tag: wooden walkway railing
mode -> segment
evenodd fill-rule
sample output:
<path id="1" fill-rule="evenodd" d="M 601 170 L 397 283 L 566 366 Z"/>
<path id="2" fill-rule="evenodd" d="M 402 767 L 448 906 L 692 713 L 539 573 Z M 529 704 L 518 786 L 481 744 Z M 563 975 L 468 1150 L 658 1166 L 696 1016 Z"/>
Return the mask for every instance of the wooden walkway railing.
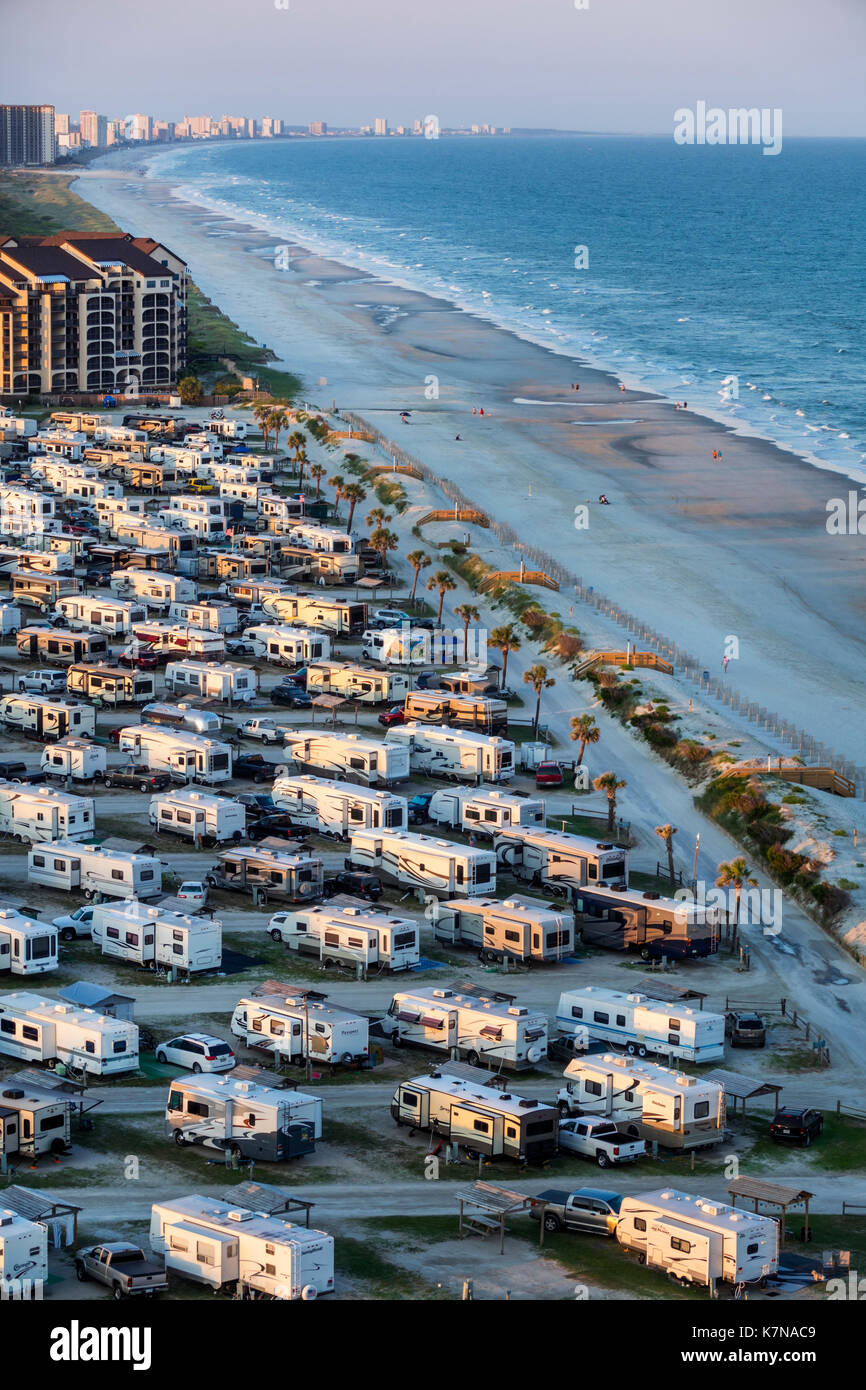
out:
<path id="1" fill-rule="evenodd" d="M 501 582 L 538 585 L 558 592 L 560 588 L 559 582 L 540 570 L 527 570 L 523 569 L 518 571 L 503 571 L 493 572 L 485 577 L 478 586 L 480 592 L 484 592 Z"/>
<path id="2" fill-rule="evenodd" d="M 473 508 L 463 508 L 438 509 L 433 510 L 427 513 L 417 521 L 416 525 L 421 526 L 434 521 L 440 521 L 457 520 L 485 527 L 489 527 L 489 520 L 483 512 Z M 385 468 L 385 472 L 394 471 Z M 401 471 L 411 471 L 406 468 Z"/>
<path id="3" fill-rule="evenodd" d="M 594 650 L 584 654 L 575 668 L 575 676 L 579 678 L 598 666 L 605 665 L 647 667 L 669 674 L 673 673 L 673 666 L 653 651 L 602 651 Z"/>

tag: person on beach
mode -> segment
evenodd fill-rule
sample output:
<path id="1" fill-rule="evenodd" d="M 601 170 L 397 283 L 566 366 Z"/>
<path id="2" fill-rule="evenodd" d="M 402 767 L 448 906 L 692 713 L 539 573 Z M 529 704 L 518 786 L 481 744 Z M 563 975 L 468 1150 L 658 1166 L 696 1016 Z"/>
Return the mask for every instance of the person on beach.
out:
<path id="1" fill-rule="evenodd" d="M 477 410 L 476 407 L 473 407 L 472 412 L 473 416 L 477 414 Z"/>
<path id="2" fill-rule="evenodd" d="M 484 416 L 484 411 L 483 407 L 479 407 L 479 412 L 480 416 Z"/>
<path id="3" fill-rule="evenodd" d="M 462 436 L 459 434 L 455 436 L 455 440 L 458 441 L 462 441 Z"/>
<path id="4" fill-rule="evenodd" d="M 723 660 L 723 670 L 725 674 L 726 674 L 729 661 L 729 657 L 724 655 Z"/>
<path id="5" fill-rule="evenodd" d="M 623 392 L 624 393 L 626 389 L 624 384 L 621 384 L 620 388 L 621 392 Z"/>

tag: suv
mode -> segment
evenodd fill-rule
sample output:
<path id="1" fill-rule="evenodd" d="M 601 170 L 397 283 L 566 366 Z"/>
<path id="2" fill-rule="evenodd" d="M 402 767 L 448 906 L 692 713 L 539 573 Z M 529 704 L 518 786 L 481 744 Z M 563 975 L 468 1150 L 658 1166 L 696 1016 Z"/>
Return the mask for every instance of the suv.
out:
<path id="1" fill-rule="evenodd" d="M 823 1133 L 824 1120 L 821 1112 L 814 1109 L 792 1109 L 787 1108 L 777 1111 L 769 1127 L 770 1138 L 776 1142 L 794 1142 L 806 1147 L 810 1145 L 813 1138 L 819 1137 Z"/>
<path id="2" fill-rule="evenodd" d="M 563 769 L 558 762 L 551 760 L 539 762 L 536 768 L 535 774 L 536 788 L 562 786 L 564 779 Z"/>
<path id="3" fill-rule="evenodd" d="M 380 622 L 388 626 L 398 626 L 402 623 L 412 621 L 409 614 L 402 610 L 390 607 L 383 607 L 374 610 L 373 617 L 376 622 Z"/>
<path id="4" fill-rule="evenodd" d="M 237 1065 L 237 1059 L 231 1047 L 222 1040 L 203 1033 L 190 1033 L 157 1045 L 156 1059 L 159 1063 L 176 1065 L 194 1073 L 229 1071 Z"/>
<path id="5" fill-rule="evenodd" d="M 378 715 L 378 723 L 385 728 L 401 724 L 405 722 L 405 712 L 403 706 L 396 705 Z"/>
<path id="6" fill-rule="evenodd" d="M 730 1011 L 726 1014 L 725 1029 L 731 1047 L 764 1047 L 766 1042 L 766 1026 L 762 1017 L 756 1013 L 748 1011 Z"/>
<path id="7" fill-rule="evenodd" d="M 17 677 L 16 685 L 18 692 L 38 692 L 43 694 L 54 693 L 65 693 L 67 688 L 67 679 L 65 671 L 50 670 L 31 670 Z"/>
<path id="8" fill-rule="evenodd" d="M 103 777 L 103 783 L 106 788 L 121 787 L 136 788 L 143 793 L 163 790 L 174 785 L 173 778 L 169 772 L 163 770 L 153 771 L 144 765 L 134 765 L 126 768 L 109 770 Z"/>
<path id="9" fill-rule="evenodd" d="M 343 893 L 376 902 L 383 894 L 383 884 L 375 874 L 349 869 L 337 873 L 335 877 L 324 882 L 323 895 L 327 898 Z"/>

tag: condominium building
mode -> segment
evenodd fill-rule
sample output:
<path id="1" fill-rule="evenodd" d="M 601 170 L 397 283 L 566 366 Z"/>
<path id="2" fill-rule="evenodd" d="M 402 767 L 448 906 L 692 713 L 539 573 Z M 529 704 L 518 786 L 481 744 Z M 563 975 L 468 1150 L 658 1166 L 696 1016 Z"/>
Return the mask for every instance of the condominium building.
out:
<path id="1" fill-rule="evenodd" d="M 376 117 L 374 124 L 374 134 L 377 136 L 386 136 L 388 133 L 388 127 L 387 118 L 383 117 Z"/>
<path id="2" fill-rule="evenodd" d="M 91 110 L 82 110 L 80 114 L 80 128 L 81 140 L 84 145 L 94 148 L 104 148 L 107 143 L 107 118 Z"/>
<path id="3" fill-rule="evenodd" d="M 54 105 L 0 105 L 0 166 L 36 166 L 54 163 L 55 153 Z"/>

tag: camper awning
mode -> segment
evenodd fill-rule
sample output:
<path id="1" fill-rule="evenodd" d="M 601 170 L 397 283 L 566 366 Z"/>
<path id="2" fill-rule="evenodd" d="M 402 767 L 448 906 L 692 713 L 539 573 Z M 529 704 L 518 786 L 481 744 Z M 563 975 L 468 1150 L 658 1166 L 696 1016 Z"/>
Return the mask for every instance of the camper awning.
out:
<path id="1" fill-rule="evenodd" d="M 480 1029 L 480 1036 L 486 1037 L 497 1040 L 500 1040 L 502 1036 L 502 1028 L 491 1025 L 486 1025 Z"/>
<path id="2" fill-rule="evenodd" d="M 417 1023 L 422 1020 L 419 1014 L 406 1011 L 399 1011 L 396 1016 L 399 1021 L 410 1023 Z"/>
<path id="3" fill-rule="evenodd" d="M 421 1016 L 420 1021 L 424 1027 L 440 1029 L 444 1026 L 444 1021 L 441 1017 Z"/>
<path id="4" fill-rule="evenodd" d="M 525 1030 L 524 1036 L 526 1040 L 533 1041 L 544 1036 L 545 1030 L 542 1026 Z"/>

